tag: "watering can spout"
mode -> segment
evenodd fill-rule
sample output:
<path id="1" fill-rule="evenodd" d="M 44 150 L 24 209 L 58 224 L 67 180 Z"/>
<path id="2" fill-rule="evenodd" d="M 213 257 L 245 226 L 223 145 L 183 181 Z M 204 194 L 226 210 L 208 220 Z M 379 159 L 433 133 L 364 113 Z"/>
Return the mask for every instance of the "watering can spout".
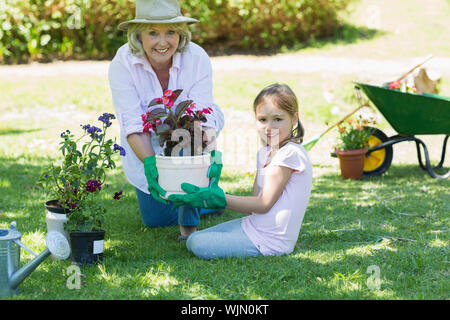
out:
<path id="1" fill-rule="evenodd" d="M 56 258 L 62 260 L 67 259 L 70 254 L 70 247 L 68 242 L 64 235 L 57 231 L 48 231 L 46 238 L 47 247 L 44 251 L 37 255 L 20 241 L 21 233 L 17 231 L 16 224 L 14 221 L 8 230 L 0 229 L 0 297 L 7 296 L 18 293 L 20 283 L 28 276 L 51 254 Z M 33 259 L 20 268 L 20 250 L 21 248 L 34 255 Z"/>
<path id="2" fill-rule="evenodd" d="M 17 288 L 22 281 L 44 261 L 46 257 L 50 255 L 50 250 L 47 248 L 24 266 L 20 269 L 13 273 L 10 278 L 10 287 L 13 289 Z"/>
<path id="3" fill-rule="evenodd" d="M 16 271 L 12 274 L 9 280 L 10 288 L 14 289 L 33 271 L 52 253 L 57 259 L 65 260 L 70 254 L 70 248 L 69 244 L 63 235 L 57 231 L 50 231 L 47 235 L 46 240 L 47 248 L 42 252 L 38 255 L 35 254 L 22 243 L 17 239 L 15 239 L 15 242 L 24 249 L 29 252 L 36 256 L 24 266 Z"/>

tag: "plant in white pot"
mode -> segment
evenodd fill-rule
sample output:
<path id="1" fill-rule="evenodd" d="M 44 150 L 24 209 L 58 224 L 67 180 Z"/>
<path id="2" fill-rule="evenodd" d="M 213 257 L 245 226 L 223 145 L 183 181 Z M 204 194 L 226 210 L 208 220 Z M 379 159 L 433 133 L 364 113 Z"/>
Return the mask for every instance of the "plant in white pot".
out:
<path id="1" fill-rule="evenodd" d="M 72 244 L 73 234 L 77 232 L 96 232 L 102 229 L 103 217 L 106 210 L 98 205 L 100 191 L 105 189 L 106 171 L 116 167 L 112 154 L 119 153 L 124 157 L 126 151 L 112 140 L 106 138 L 107 129 L 112 125 L 111 121 L 115 116 L 109 113 L 104 113 L 98 119 L 102 124 L 101 128 L 89 124 L 81 126 L 84 134 L 77 138 L 68 130 L 61 133 L 60 149 L 63 158 L 58 165 L 52 164 L 45 169 L 40 178 L 39 183 L 47 193 L 51 200 L 46 202 L 45 206 L 47 210 L 46 218 L 48 231 L 56 230 L 64 234 Z M 115 200 L 121 196 L 121 191 L 114 196 Z M 73 255 L 71 259 L 77 259 Z M 74 262 L 85 263 L 81 261 Z"/>
<path id="2" fill-rule="evenodd" d="M 177 104 L 175 102 L 183 90 L 179 89 L 174 91 L 168 90 L 165 91 L 163 97 L 159 97 L 154 99 L 149 103 L 148 108 L 160 105 L 162 107 L 156 107 L 142 115 L 143 127 L 143 132 L 152 132 L 159 137 L 159 143 L 162 148 L 163 154 L 156 155 L 156 166 L 159 175 L 158 182 L 162 189 L 166 191 L 165 199 L 171 194 L 183 194 L 181 187 L 181 182 L 187 182 L 202 187 L 206 187 L 209 183 L 209 179 L 207 173 L 210 163 L 210 154 L 206 151 L 207 145 L 203 138 L 203 133 L 201 123 L 206 122 L 206 118 L 205 114 L 210 114 L 213 108 L 205 108 L 201 110 L 195 110 L 195 103 L 191 100 L 182 101 Z"/>

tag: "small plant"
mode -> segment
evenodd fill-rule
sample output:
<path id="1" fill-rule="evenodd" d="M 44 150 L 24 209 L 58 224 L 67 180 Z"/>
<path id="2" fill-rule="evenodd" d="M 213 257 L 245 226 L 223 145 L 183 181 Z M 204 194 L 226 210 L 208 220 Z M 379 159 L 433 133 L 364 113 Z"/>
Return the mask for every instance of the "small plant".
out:
<path id="1" fill-rule="evenodd" d="M 57 204 L 63 208 L 70 210 L 69 221 L 70 226 L 84 229 L 88 228 L 100 228 L 105 208 L 101 209 L 96 202 L 105 183 L 107 170 L 116 168 L 115 162 L 112 158 L 113 154 L 118 152 L 125 157 L 125 150 L 111 139 L 106 139 L 106 132 L 115 116 L 109 113 L 104 113 L 98 119 L 102 124 L 101 129 L 90 124 L 82 125 L 83 133 L 78 139 L 68 130 L 61 133 L 60 149 L 63 158 L 58 165 L 52 164 L 45 169 L 40 178 L 39 183 L 53 199 L 58 200 Z M 120 198 L 121 192 L 115 194 L 114 199 Z"/>
<path id="2" fill-rule="evenodd" d="M 338 125 L 339 139 L 340 140 L 336 147 L 337 149 L 342 151 L 362 149 L 362 148 L 367 147 L 367 143 L 369 138 L 373 132 L 373 128 L 367 126 L 376 121 L 372 120 L 368 120 L 361 117 L 356 117 L 354 118 L 350 118 Z"/>
<path id="3" fill-rule="evenodd" d="M 92 199 L 88 199 L 71 212 L 68 218 L 68 221 L 65 225 L 65 229 L 69 231 L 78 231 L 87 232 L 92 231 L 101 230 L 106 212 L 106 208 Z"/>
<path id="4" fill-rule="evenodd" d="M 398 91 L 412 93 L 421 94 L 421 92 L 417 90 L 416 86 L 415 85 L 405 81 L 401 81 L 397 80 L 396 81 L 392 81 L 386 84 L 385 87 L 389 88 L 389 89 Z"/>
<path id="5" fill-rule="evenodd" d="M 179 156 L 178 152 L 174 152 L 174 147 L 179 144 L 184 145 L 190 144 L 191 155 L 199 155 L 206 146 L 206 143 L 202 141 L 197 146 L 195 136 L 197 133 L 201 138 L 201 123 L 207 120 L 205 114 L 210 114 L 213 108 L 205 108 L 201 110 L 194 110 L 196 104 L 191 100 L 182 101 L 175 106 L 175 102 L 183 90 L 179 89 L 174 91 L 168 90 L 165 91 L 163 97 L 159 97 L 154 99 L 149 103 L 148 108 L 162 103 L 163 107 L 155 108 L 145 114 L 141 115 L 143 123 L 143 132 L 154 132 L 159 138 L 159 143 L 163 150 L 165 156 Z"/>

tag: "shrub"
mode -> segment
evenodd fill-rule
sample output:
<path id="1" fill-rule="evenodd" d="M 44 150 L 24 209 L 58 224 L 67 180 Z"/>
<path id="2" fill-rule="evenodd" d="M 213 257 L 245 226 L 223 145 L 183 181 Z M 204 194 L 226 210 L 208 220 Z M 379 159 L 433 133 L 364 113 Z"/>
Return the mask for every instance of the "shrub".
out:
<path id="1" fill-rule="evenodd" d="M 183 9 L 192 16 L 200 20 L 199 24 L 193 25 L 193 40 L 211 50 L 219 48 L 220 51 L 229 49 L 238 50 L 260 50 L 279 49 L 282 45 L 287 46 L 308 40 L 313 40 L 318 38 L 332 35 L 339 26 L 338 12 L 345 9 L 352 0 L 192 0 L 183 2 Z"/>
<path id="2" fill-rule="evenodd" d="M 0 63 L 23 63 L 33 61 L 49 61 L 53 59 L 104 59 L 113 57 L 116 51 L 126 40 L 126 34 L 116 28 L 119 22 L 134 18 L 134 0 L 54 0 L 2 0 L 0 4 Z M 180 2 L 183 12 L 198 19 L 201 23 L 192 25 L 193 41 L 203 46 L 209 51 L 246 50 L 271 50 L 301 42 L 331 35 L 339 25 L 338 12 L 345 9 L 351 0 L 192 0 Z"/>
<path id="3" fill-rule="evenodd" d="M 126 35 L 117 28 L 118 21 L 128 20 L 134 13 L 134 1 L 126 0 L 117 0 L 113 2 L 106 0 L 2 0 L 0 4 L 0 62 L 7 63 L 23 63 L 33 61 L 49 61 L 53 59 L 103 59 L 112 57 L 115 52 L 126 40 Z"/>

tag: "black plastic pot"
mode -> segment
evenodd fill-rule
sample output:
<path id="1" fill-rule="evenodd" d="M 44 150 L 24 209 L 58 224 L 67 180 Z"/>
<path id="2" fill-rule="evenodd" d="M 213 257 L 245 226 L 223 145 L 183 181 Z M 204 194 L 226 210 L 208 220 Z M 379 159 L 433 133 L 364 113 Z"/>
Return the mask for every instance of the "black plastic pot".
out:
<path id="1" fill-rule="evenodd" d="M 92 264 L 103 261 L 103 257 L 104 239 L 106 231 L 102 230 L 97 231 L 84 232 L 78 231 L 70 231 L 69 233 L 71 249 L 71 261 L 77 264 L 83 265 L 88 264 Z"/>

